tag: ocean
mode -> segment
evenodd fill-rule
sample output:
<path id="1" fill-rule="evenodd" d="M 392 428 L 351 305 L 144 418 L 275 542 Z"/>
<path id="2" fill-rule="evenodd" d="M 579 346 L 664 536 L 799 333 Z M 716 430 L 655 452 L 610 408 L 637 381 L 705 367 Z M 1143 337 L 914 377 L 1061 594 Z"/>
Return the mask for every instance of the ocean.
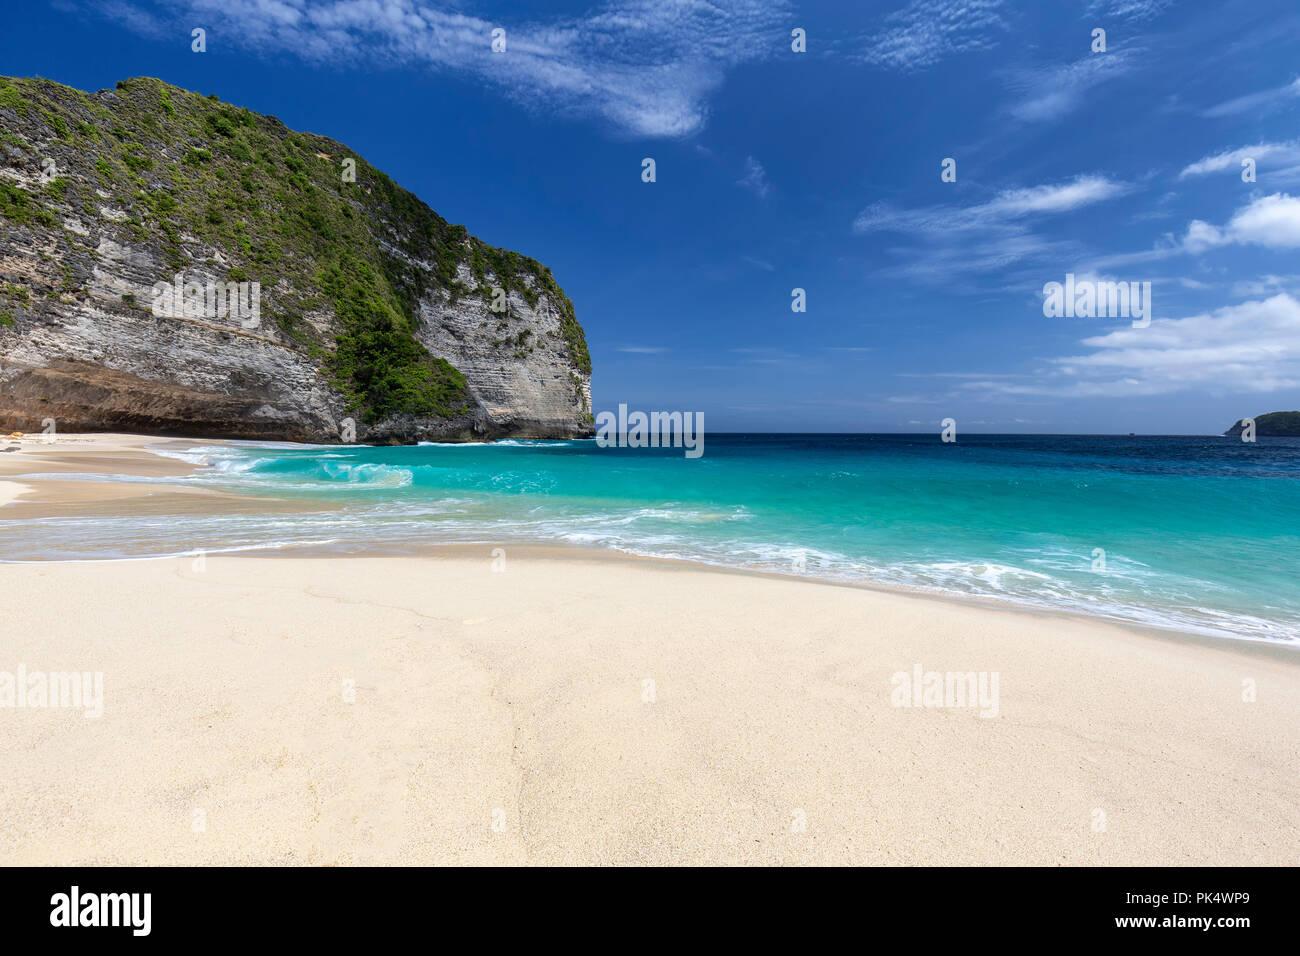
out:
<path id="1" fill-rule="evenodd" d="M 550 440 L 392 447 L 291 445 L 245 442 L 166 453 L 202 466 L 192 477 L 148 479 L 162 486 L 203 486 L 247 497 L 248 507 L 208 516 L 184 508 L 134 509 L 135 514 L 0 520 L 0 560 L 102 559 L 272 549 L 413 552 L 435 543 L 560 543 L 843 582 L 976 597 L 1211 635 L 1300 644 L 1300 439 L 1262 439 L 1252 444 L 1224 437 L 1006 436 L 965 434 L 945 445 L 936 434 L 708 434 L 702 458 L 687 458 L 681 449 L 600 448 L 594 440 Z"/>

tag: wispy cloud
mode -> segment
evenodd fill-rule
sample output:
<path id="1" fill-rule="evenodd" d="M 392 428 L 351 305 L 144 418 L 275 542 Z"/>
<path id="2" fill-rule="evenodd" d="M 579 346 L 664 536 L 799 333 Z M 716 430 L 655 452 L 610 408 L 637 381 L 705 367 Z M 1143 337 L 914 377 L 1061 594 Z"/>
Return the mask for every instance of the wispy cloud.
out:
<path id="1" fill-rule="evenodd" d="M 874 65 L 907 71 L 925 69 L 950 55 L 991 48 L 1008 29 L 1003 0 L 912 0 L 906 6 L 886 17 L 883 30 L 866 39 L 869 46 L 861 57 Z"/>
<path id="2" fill-rule="evenodd" d="M 138 5 L 134 5 L 126 0 L 104 0 L 99 6 L 100 12 L 121 23 L 129 29 L 143 36 L 159 40 L 167 34 L 166 25 L 153 12 Z"/>
<path id="3" fill-rule="evenodd" d="M 769 347 L 738 347 L 730 349 L 731 353 L 744 356 L 740 361 L 744 363 L 770 365 L 783 365 L 803 361 L 805 356 L 787 350 Z"/>
<path id="4" fill-rule="evenodd" d="M 771 188 L 766 171 L 761 163 L 751 156 L 746 158 L 744 172 L 741 178 L 737 180 L 737 184 L 753 192 L 761 198 L 766 198 Z"/>
<path id="5" fill-rule="evenodd" d="M 1279 143 L 1260 143 L 1255 145 L 1228 150 L 1206 157 L 1185 167 L 1179 174 L 1179 179 L 1201 176 L 1230 169 L 1240 173 L 1242 161 L 1252 158 L 1257 163 L 1268 158 L 1274 166 L 1278 166 L 1300 162 L 1300 139 Z"/>
<path id="6" fill-rule="evenodd" d="M 1004 190 L 990 201 L 965 208 L 942 205 L 910 210 L 899 210 L 885 203 L 878 203 L 864 209 L 854 222 L 854 231 L 860 233 L 883 230 L 923 233 L 941 233 L 1002 227 L 1029 216 L 1065 212 L 1122 195 L 1131 189 L 1130 185 L 1099 175 L 1083 175 L 1065 183 Z"/>
<path id="7" fill-rule="evenodd" d="M 921 246 L 898 250 L 903 261 L 899 265 L 883 270 L 884 274 L 925 281 L 938 278 L 991 272 L 1050 253 L 1065 255 L 1070 251 L 1070 243 L 1045 239 L 1032 231 L 1032 225 L 1045 216 L 1068 212 L 1126 194 L 1134 187 L 1099 175 L 1084 175 L 1064 183 L 1004 190 L 989 201 L 966 207 L 941 205 L 901 210 L 887 203 L 876 203 L 863 210 L 852 224 L 855 233 L 896 232 L 921 240 Z"/>
<path id="8" fill-rule="evenodd" d="M 1018 69 L 1007 72 L 1008 85 L 1018 98 L 1008 108 L 1012 116 L 1024 122 L 1045 122 L 1055 120 L 1081 106 L 1095 87 L 1129 73 L 1140 60 L 1141 51 L 1130 48 L 1089 55 L 1067 64 L 1033 69 Z"/>
<path id="9" fill-rule="evenodd" d="M 1295 295 L 1300 295 L 1300 274 L 1282 275 L 1267 274 L 1252 280 L 1239 280 L 1233 283 L 1231 290 L 1232 296 L 1238 298 L 1253 298 L 1271 296 L 1281 291 L 1288 291 Z"/>
<path id="10" fill-rule="evenodd" d="M 1074 242 L 1053 240 L 1029 233 L 1006 236 L 992 235 L 980 236 L 978 243 L 950 243 L 940 246 L 931 244 L 894 250 L 901 262 L 880 270 L 879 275 L 885 278 L 898 278 L 927 283 L 943 283 L 953 289 L 961 288 L 965 291 L 976 291 L 975 287 L 959 286 L 956 281 L 961 277 L 994 273 L 1028 261 L 1041 260 L 1049 256 L 1059 259 L 1076 254 L 1078 250 Z"/>
<path id="11" fill-rule="evenodd" d="M 359 61 L 373 65 L 411 65 L 471 75 L 527 107 L 602 118 L 622 132 L 649 137 L 681 137 L 703 128 L 707 118 L 707 100 L 732 67 L 773 54 L 787 30 L 790 6 L 785 0 L 611 0 L 582 17 L 556 17 L 543 21 L 493 20 L 458 9 L 446 10 L 412 0 L 193 0 L 167 4 L 159 0 L 115 0 L 100 9 L 133 29 L 143 30 L 160 20 L 190 24 L 200 22 L 227 41 L 267 55 L 290 54 L 307 61 L 343 66 Z M 506 29 L 506 52 L 492 52 L 492 29 Z"/>
<path id="12" fill-rule="evenodd" d="M 1179 0 L 1092 0 L 1086 11 L 1085 16 L 1099 16 L 1111 19 L 1137 22 L 1152 19 L 1176 4 Z"/>
<path id="13" fill-rule="evenodd" d="M 1285 85 L 1245 95 L 1223 102 L 1204 111 L 1202 115 L 1211 118 L 1220 118 L 1246 112 L 1262 112 L 1300 97 L 1300 77 Z"/>
<path id="14" fill-rule="evenodd" d="M 1271 392 L 1300 387 L 1300 302 L 1287 293 L 1259 301 L 1250 301 L 1185 318 L 1153 320 L 1144 330 L 1127 327 L 1081 340 L 1089 352 L 1048 360 L 1048 372 L 1035 383 L 1023 384 L 988 380 L 966 383 L 961 388 L 991 396 L 1123 397 L 1207 390 L 1218 394 Z"/>
<path id="15" fill-rule="evenodd" d="M 615 351 L 623 353 L 640 354 L 663 354 L 670 350 L 665 347 L 633 345 L 615 347 Z"/>
<path id="16" fill-rule="evenodd" d="M 1047 185 L 1005 191 L 983 208 L 994 214 L 1005 216 L 1063 212 L 1123 195 L 1131 189 L 1127 184 L 1113 181 L 1103 176 L 1086 175 L 1061 185 Z"/>

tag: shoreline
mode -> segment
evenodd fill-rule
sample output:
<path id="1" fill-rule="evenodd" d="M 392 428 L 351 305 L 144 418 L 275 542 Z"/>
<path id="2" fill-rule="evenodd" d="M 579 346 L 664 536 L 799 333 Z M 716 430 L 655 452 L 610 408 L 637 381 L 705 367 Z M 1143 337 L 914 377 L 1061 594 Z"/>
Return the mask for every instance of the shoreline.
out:
<path id="1" fill-rule="evenodd" d="M 801 581 L 828 587 L 856 589 L 955 604 L 960 606 L 1024 614 L 1045 619 L 1083 620 L 1128 629 L 1136 633 L 1178 641 L 1206 642 L 1211 646 L 1226 642 L 1254 647 L 1278 649 L 1287 654 L 1300 651 L 1300 642 L 1137 621 L 1122 617 L 1048 605 L 1009 596 L 974 594 L 867 579 L 844 579 L 714 563 L 701 559 L 660 556 L 545 539 L 485 539 L 398 544 L 371 540 L 363 551 L 316 543 L 293 543 L 225 549 L 202 549 L 206 554 L 264 559 L 282 556 L 306 559 L 464 555 L 472 549 L 504 548 L 577 559 L 622 561 L 694 571 L 744 575 L 767 580 Z M 187 450 L 202 446 L 229 447 L 230 440 L 115 433 L 71 433 L 48 443 L 38 434 L 23 439 L 37 451 L 75 444 L 72 454 L 85 450 L 102 463 L 102 454 L 112 454 L 121 482 L 62 481 L 44 474 L 40 480 L 19 483 L 6 478 L 17 469 L 6 467 L 24 460 L 18 454 L 0 455 L 0 508 L 18 505 L 20 518 L 60 515 L 89 501 L 105 499 L 112 501 L 173 495 L 193 496 L 216 509 L 228 502 L 234 512 L 256 503 L 261 511 L 283 507 L 292 513 L 307 510 L 310 499 L 289 499 L 225 493 L 211 488 L 164 487 L 129 482 L 129 478 L 180 477 L 197 473 L 202 467 L 148 448 L 170 443 Z M 193 551 L 175 553 L 97 558 L 10 560 L 0 557 L 0 564 L 56 564 L 177 559 L 192 555 Z M 309 510 L 332 510 L 338 503 L 317 500 Z M 325 447 L 307 443 L 277 442 L 268 444 L 306 448 Z M 58 455 L 51 463 L 60 471 L 74 472 Z"/>
<path id="2" fill-rule="evenodd" d="M 199 549 L 177 553 L 104 558 L 58 558 L 29 561 L 0 559 L 0 566 L 53 566 L 178 561 L 194 558 L 200 550 L 207 557 L 260 561 L 288 558 L 305 561 L 343 560 L 363 562 L 396 559 L 457 559 L 489 561 L 491 552 L 497 548 L 533 559 L 594 563 L 636 564 L 683 573 L 710 573 L 876 593 L 972 609 L 1024 615 L 1048 626 L 1057 621 L 1081 621 L 1121 629 L 1143 637 L 1215 648 L 1228 647 L 1300 663 L 1300 645 L 1288 641 L 1211 633 L 1135 622 L 1121 618 L 1032 605 L 1007 598 L 918 589 L 870 581 L 848 581 L 708 563 L 683 559 L 639 554 L 561 542 L 498 539 L 478 541 L 428 542 L 407 550 L 372 548 L 362 551 L 331 550 L 325 545 L 277 545 L 224 549 Z"/>

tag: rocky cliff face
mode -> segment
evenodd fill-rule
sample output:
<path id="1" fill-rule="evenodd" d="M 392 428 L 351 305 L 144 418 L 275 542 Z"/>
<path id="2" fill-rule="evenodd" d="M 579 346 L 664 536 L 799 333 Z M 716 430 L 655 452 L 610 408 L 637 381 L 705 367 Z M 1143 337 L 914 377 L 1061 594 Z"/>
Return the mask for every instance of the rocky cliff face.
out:
<path id="1" fill-rule="evenodd" d="M 61 430 L 114 430 L 306 441 L 398 442 L 493 437 L 570 437 L 591 434 L 589 354 L 571 303 L 546 267 L 529 258 L 489 246 L 440 217 L 340 143 L 288 130 L 279 121 L 150 79 L 125 80 L 116 90 L 89 94 L 47 81 L 0 78 L 0 429 L 39 430 L 48 418 Z"/>

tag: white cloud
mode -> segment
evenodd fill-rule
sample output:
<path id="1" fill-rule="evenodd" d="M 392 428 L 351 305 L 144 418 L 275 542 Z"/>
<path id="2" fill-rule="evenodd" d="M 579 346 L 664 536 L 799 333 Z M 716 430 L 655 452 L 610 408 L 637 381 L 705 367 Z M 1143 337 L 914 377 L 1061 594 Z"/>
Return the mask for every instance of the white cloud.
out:
<path id="1" fill-rule="evenodd" d="M 1065 212 L 1122 195 L 1131 189 L 1130 185 L 1096 174 L 1080 176 L 1066 183 L 1005 190 L 987 202 L 964 208 L 947 205 L 925 207 L 914 210 L 899 210 L 885 203 L 873 204 L 862 211 L 853 224 L 854 231 L 860 233 L 885 230 L 919 233 L 949 233 L 953 231 L 992 229 L 1009 226 L 1016 220 L 1026 216 Z"/>
<path id="2" fill-rule="evenodd" d="M 1011 215 L 1063 212 L 1122 195 L 1130 189 L 1126 184 L 1112 181 L 1101 175 L 1083 175 L 1070 182 L 1058 185 L 1046 185 L 1005 191 L 985 208 L 996 214 Z"/>
<path id="3" fill-rule="evenodd" d="M 1204 111 L 1202 115 L 1206 117 L 1215 118 L 1234 115 L 1245 112 L 1259 112 L 1300 96 L 1300 77 L 1287 84 L 1228 100 Z"/>
<path id="4" fill-rule="evenodd" d="M 1034 70 L 1019 70 L 1008 73 L 1008 86 L 1021 97 L 1008 108 L 1012 116 L 1026 122 L 1039 122 L 1055 120 L 1080 106 L 1093 88 L 1128 72 L 1138 61 L 1142 51 L 1129 49 L 1112 51 L 1102 54 L 1091 54 L 1066 65 Z"/>
<path id="5" fill-rule="evenodd" d="M 1256 200 L 1235 215 L 1228 225 L 1227 233 L 1234 242 L 1261 245 L 1276 248 L 1300 248 L 1300 198 L 1278 193 Z"/>
<path id="6" fill-rule="evenodd" d="M 1071 243 L 1047 240 L 1031 232 L 1030 224 L 1035 218 L 1067 212 L 1128 193 L 1132 186 L 1097 175 L 1083 175 L 1066 183 L 1005 190 L 989 201 L 964 208 L 950 205 L 931 206 L 908 210 L 896 208 L 886 203 L 877 203 L 862 210 L 852 225 L 855 233 L 899 232 L 924 241 L 920 247 L 896 250 L 904 261 L 881 271 L 882 275 L 925 281 L 996 271 L 1027 259 L 1049 254 L 1066 255 Z"/>
<path id="7" fill-rule="evenodd" d="M 120 22 L 129 29 L 143 36 L 155 39 L 167 37 L 167 27 L 149 11 L 138 8 L 123 0 L 105 0 L 100 6 L 100 10 L 109 17 Z M 63 9 L 57 4 L 52 4 L 63 12 L 77 12 L 75 8 Z"/>
<path id="8" fill-rule="evenodd" d="M 1239 280 L 1233 283 L 1231 293 L 1234 297 L 1243 298 L 1270 296 L 1280 291 L 1288 291 L 1296 295 L 1300 295 L 1300 275 L 1295 274 L 1282 276 L 1270 274 L 1265 274 L 1257 279 L 1251 280 Z"/>
<path id="9" fill-rule="evenodd" d="M 1208 249 L 1222 244 L 1226 241 L 1222 233 L 1218 228 L 1199 220 L 1193 220 L 1183 240 L 1183 246 L 1184 250 L 1193 254 L 1198 254 Z"/>
<path id="10" fill-rule="evenodd" d="M 1180 237 L 1171 232 L 1164 233 L 1151 249 L 1135 252 L 1113 254 L 1094 258 L 1087 268 L 1104 269 L 1154 262 L 1186 254 L 1199 255 L 1211 249 L 1231 245 L 1254 245 L 1278 249 L 1288 249 L 1300 246 L 1300 199 L 1284 193 L 1257 198 L 1236 212 L 1223 228 L 1198 219 L 1190 222 L 1185 233 Z"/>
<path id="11" fill-rule="evenodd" d="M 1261 160 L 1268 159 L 1272 161 L 1270 165 L 1279 166 L 1288 163 L 1300 162 L 1300 139 L 1279 143 L 1261 143 L 1251 146 L 1228 150 L 1206 157 L 1185 167 L 1179 174 L 1180 179 L 1205 175 L 1230 169 L 1240 175 L 1243 160 L 1254 159 L 1258 165 Z"/>
<path id="12" fill-rule="evenodd" d="M 1086 16 L 1101 16 L 1109 18 L 1130 21 L 1138 21 L 1152 19 L 1177 2 L 1177 0 L 1093 0 L 1086 11 Z"/>
<path id="13" fill-rule="evenodd" d="M 1300 301 L 1285 293 L 1260 301 L 1250 301 L 1182 319 L 1157 318 L 1146 329 L 1127 327 L 1081 340 L 1090 352 L 1048 360 L 1049 372 L 1036 384 L 1018 384 L 990 380 L 967 383 L 961 387 L 992 396 L 1118 397 L 1177 393 L 1194 389 L 1222 394 L 1271 392 L 1300 387 Z"/>
<path id="14" fill-rule="evenodd" d="M 472 75 L 528 107 L 601 117 L 624 132 L 650 137 L 678 137 L 700 130 L 707 120 L 706 98 L 721 85 L 730 68 L 780 51 L 791 9 L 787 0 L 612 0 L 582 17 L 553 17 L 545 21 L 495 20 L 408 0 L 192 0 L 168 5 L 158 0 L 138 0 L 133 4 L 118 2 L 103 10 L 132 26 L 151 13 L 187 24 L 202 22 L 211 35 L 261 53 L 294 55 L 313 62 L 417 66 Z M 491 30 L 506 29 L 506 52 L 491 52 Z"/>
<path id="15" fill-rule="evenodd" d="M 752 156 L 746 158 L 744 173 L 741 178 L 737 180 L 737 184 L 752 191 L 761 198 L 766 198 L 770 191 L 770 184 L 765 169 L 759 161 Z"/>
<path id="16" fill-rule="evenodd" d="M 1283 249 L 1300 248 L 1300 199 L 1282 192 L 1256 199 L 1243 208 L 1237 211 L 1225 227 L 1220 228 L 1200 220 L 1193 220 L 1183 240 L 1183 249 L 1195 255 L 1214 247 L 1231 244 L 1254 245 Z"/>
<path id="17" fill-rule="evenodd" d="M 1009 27 L 1002 13 L 1003 0 L 913 0 L 904 7 L 885 18 L 886 28 L 869 37 L 869 47 L 863 56 L 866 61 L 879 66 L 903 70 L 918 70 L 932 65 L 949 55 L 991 48 Z"/>
<path id="18" fill-rule="evenodd" d="M 1060 259 L 1074 252 L 1072 243 L 1049 241 L 1030 233 L 1002 236 L 989 234 L 980 237 L 977 243 L 959 242 L 937 245 L 941 240 L 937 238 L 920 247 L 895 250 L 903 258 L 900 263 L 880 270 L 879 275 L 886 278 L 901 278 L 928 283 L 943 283 L 953 289 L 960 288 L 952 283 L 957 277 L 997 272 L 1029 259 L 1041 259 L 1049 255 Z"/>

